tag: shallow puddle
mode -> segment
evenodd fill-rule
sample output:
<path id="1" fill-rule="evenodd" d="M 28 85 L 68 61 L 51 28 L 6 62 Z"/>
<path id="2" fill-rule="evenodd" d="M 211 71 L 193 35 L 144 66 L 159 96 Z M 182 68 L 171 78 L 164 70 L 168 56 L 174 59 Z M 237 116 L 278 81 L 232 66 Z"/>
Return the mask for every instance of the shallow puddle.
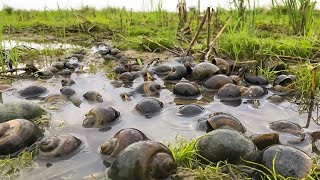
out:
<path id="1" fill-rule="evenodd" d="M 163 89 L 158 99 L 164 103 L 164 107 L 162 111 L 151 118 L 148 118 L 138 113 L 134 108 L 137 103 L 145 97 L 141 95 L 134 95 L 131 101 L 124 102 L 119 95 L 122 93 L 131 91 L 143 82 L 142 78 L 136 79 L 132 84 L 125 87 L 116 88 L 111 84 L 111 80 L 107 79 L 104 72 L 99 72 L 95 74 L 84 74 L 78 75 L 73 73 L 71 77 L 76 83 L 72 87 L 76 92 L 76 96 L 84 101 L 78 108 L 69 102 L 57 109 L 50 106 L 46 103 L 42 103 L 41 100 L 31 100 L 39 104 L 52 114 L 51 127 L 47 129 L 45 135 L 48 136 L 64 133 L 69 133 L 74 135 L 84 142 L 79 152 L 70 157 L 55 162 L 37 161 L 37 165 L 29 172 L 22 172 L 21 179 L 52 179 L 80 179 L 91 174 L 104 171 L 106 168 L 99 153 L 99 146 L 106 140 L 110 138 L 119 130 L 125 128 L 137 128 L 146 134 L 150 139 L 161 142 L 165 144 L 174 143 L 176 136 L 192 139 L 197 137 L 205 133 L 197 128 L 198 119 L 206 117 L 213 112 L 222 112 L 229 113 L 238 118 L 245 127 L 248 135 L 273 132 L 269 127 L 269 123 L 278 120 L 288 120 L 296 123 L 302 126 L 306 124 L 307 115 L 304 114 L 300 116 L 297 110 L 297 105 L 286 102 L 277 105 L 269 103 L 266 98 L 272 94 L 271 92 L 260 100 L 260 106 L 256 108 L 248 101 L 244 99 L 237 105 L 230 105 L 221 102 L 215 98 L 214 94 L 205 92 L 196 100 L 190 101 L 201 105 L 205 108 L 205 112 L 197 116 L 187 117 L 182 117 L 177 114 L 180 106 L 188 101 L 179 100 L 171 91 L 173 84 L 165 83 L 159 77 L 155 80 L 162 85 L 168 87 Z M 82 122 L 87 112 L 97 106 L 110 106 L 121 112 L 120 118 L 116 123 L 112 125 L 110 130 L 103 131 L 93 128 L 82 128 Z M 13 85 L 17 90 L 16 91 L 33 84 L 40 84 L 48 88 L 48 94 L 60 94 L 61 82 L 62 77 L 55 77 L 45 81 L 21 80 L 16 81 Z M 99 92 L 104 99 L 104 103 L 89 103 L 82 98 L 83 94 L 93 90 Z M 3 93 L 3 99 L 4 103 L 21 100 L 14 91 Z M 313 131 L 319 128 L 314 122 L 311 122 L 310 127 L 304 131 Z M 303 147 L 307 153 L 311 152 L 310 146 Z M 293 138 L 284 136 L 280 139 L 288 139 Z"/>

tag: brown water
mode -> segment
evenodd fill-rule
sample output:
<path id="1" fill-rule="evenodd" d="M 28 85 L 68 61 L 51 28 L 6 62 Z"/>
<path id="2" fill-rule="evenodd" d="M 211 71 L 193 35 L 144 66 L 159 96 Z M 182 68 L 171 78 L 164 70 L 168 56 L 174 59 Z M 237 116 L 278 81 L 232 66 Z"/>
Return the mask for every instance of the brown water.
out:
<path id="1" fill-rule="evenodd" d="M 137 128 L 146 134 L 149 138 L 166 144 L 175 142 L 176 136 L 192 139 L 204 133 L 196 128 L 197 120 L 200 118 L 207 117 L 209 113 L 222 111 L 233 115 L 238 118 L 247 129 L 246 135 L 273 132 L 269 127 L 269 123 L 278 120 L 289 120 L 305 127 L 307 114 L 300 115 L 297 111 L 297 106 L 288 102 L 284 102 L 279 105 L 272 104 L 266 101 L 266 97 L 272 94 L 271 92 L 266 96 L 260 100 L 260 105 L 257 110 L 250 103 L 246 103 L 247 100 L 242 99 L 242 104 L 236 107 L 226 105 L 215 99 L 214 94 L 208 93 L 204 93 L 196 102 L 205 108 L 205 112 L 197 116 L 189 117 L 184 117 L 178 116 L 178 110 L 181 105 L 176 105 L 177 100 L 175 95 L 167 89 L 163 89 L 158 99 L 164 103 L 164 108 L 159 114 L 151 118 L 147 118 L 138 113 L 133 106 L 145 97 L 141 95 L 135 95 L 131 101 L 123 102 L 120 96 L 121 93 L 131 91 L 136 87 L 143 82 L 142 78 L 136 79 L 131 86 L 117 88 L 111 85 L 111 81 L 105 77 L 105 72 L 101 71 L 95 74 L 86 74 L 78 75 L 73 73 L 71 77 L 77 83 L 72 86 L 80 99 L 85 92 L 92 90 L 99 92 L 103 97 L 104 103 L 89 103 L 84 100 L 80 107 L 75 106 L 69 102 L 62 106 L 60 110 L 50 110 L 49 105 L 41 103 L 41 100 L 31 100 L 38 103 L 50 112 L 52 116 L 51 127 L 47 129 L 46 136 L 55 135 L 63 133 L 70 133 L 84 141 L 80 151 L 71 157 L 55 162 L 51 162 L 52 166 L 46 168 L 47 162 L 36 161 L 36 167 L 31 171 L 22 173 L 21 179 L 80 179 L 91 174 L 104 171 L 106 168 L 103 164 L 103 160 L 98 153 L 99 147 L 106 139 L 110 138 L 119 130 L 125 128 Z M 110 106 L 121 112 L 120 119 L 112 127 L 109 131 L 101 132 L 97 129 L 83 128 L 81 125 L 86 113 L 97 105 L 102 106 Z M 33 84 L 41 84 L 48 88 L 48 94 L 59 94 L 61 86 L 60 81 L 62 77 L 55 77 L 46 81 L 20 80 L 16 81 L 13 85 L 18 90 Z M 12 92 L 3 93 L 3 99 L 4 103 L 21 99 Z M 310 127 L 304 131 L 313 131 L 320 128 L 312 121 Z M 297 145 L 308 153 L 311 153 L 311 146 Z M 156 81 L 163 85 L 170 87 L 170 84 L 165 83 L 158 77 Z M 283 142 L 293 137 L 285 135 L 280 136 Z M 86 61 L 91 61 L 97 56 L 90 56 Z"/>

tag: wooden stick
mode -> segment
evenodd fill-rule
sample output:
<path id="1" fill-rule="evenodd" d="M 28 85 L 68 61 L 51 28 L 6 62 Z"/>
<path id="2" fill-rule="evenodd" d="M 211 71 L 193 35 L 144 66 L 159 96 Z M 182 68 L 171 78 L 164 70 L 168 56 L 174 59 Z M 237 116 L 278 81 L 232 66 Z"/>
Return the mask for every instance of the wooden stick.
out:
<path id="1" fill-rule="evenodd" d="M 211 10 L 209 6 L 208 8 L 207 11 L 208 9 L 207 22 L 207 48 L 211 47 L 210 46 L 210 33 L 211 35 L 210 31 L 211 19 Z"/>
<path id="2" fill-rule="evenodd" d="M 152 40 L 146 37 L 143 37 L 143 39 L 145 39 L 152 43 L 156 44 L 161 47 L 174 54 L 178 56 L 180 56 L 180 54 L 179 53 L 164 46 L 159 43 Z"/>
<path id="3" fill-rule="evenodd" d="M 205 59 L 209 59 L 210 54 L 211 54 L 214 49 L 214 45 L 218 38 L 219 38 L 226 27 L 227 25 L 230 21 L 232 17 L 233 16 L 229 16 L 227 20 L 227 21 L 223 27 L 217 35 L 213 40 L 210 45 L 210 47 L 205 57 Z"/>
<path id="4" fill-rule="evenodd" d="M 307 123 L 305 127 L 303 128 L 307 128 L 309 127 L 312 116 L 313 109 L 314 107 L 315 93 L 317 81 L 317 68 L 319 67 L 314 67 L 312 70 L 312 80 L 310 92 L 310 103 L 308 113 Z"/>
<path id="5" fill-rule="evenodd" d="M 197 31 L 190 44 L 189 47 L 186 52 L 186 55 L 188 55 L 191 49 L 195 42 L 195 41 L 200 33 L 201 30 L 205 22 L 206 18 L 208 14 L 208 9 L 210 8 L 207 8 L 207 10 L 205 14 L 202 19 Z"/>

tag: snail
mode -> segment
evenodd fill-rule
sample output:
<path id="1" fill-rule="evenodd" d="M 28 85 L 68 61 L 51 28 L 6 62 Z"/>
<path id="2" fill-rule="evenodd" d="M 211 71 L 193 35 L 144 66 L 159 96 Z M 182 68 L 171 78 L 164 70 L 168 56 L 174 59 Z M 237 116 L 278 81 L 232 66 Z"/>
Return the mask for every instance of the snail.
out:
<path id="1" fill-rule="evenodd" d="M 19 152 L 25 148 L 30 146 L 39 140 L 43 135 L 40 129 L 33 123 L 27 120 L 23 119 L 15 119 L 9 121 L 0 123 L 0 156 L 10 155 L 10 154 L 14 155 Z"/>
<path id="2" fill-rule="evenodd" d="M 162 144 L 158 142 L 150 141 L 140 141 L 130 145 L 121 152 L 111 165 L 108 172 L 108 176 L 112 179 L 162 179 L 167 178 L 175 172 L 177 167 L 176 163 L 171 152 L 167 147 Z"/>
<path id="3" fill-rule="evenodd" d="M 262 86 L 268 85 L 268 80 L 265 78 L 261 76 L 257 76 L 246 73 L 245 72 L 244 77 L 245 82 L 246 82 L 251 85 L 264 85 Z"/>
<path id="4" fill-rule="evenodd" d="M 38 158 L 43 159 L 50 159 L 69 155 L 71 153 L 77 149 L 82 143 L 83 142 L 79 139 L 69 134 L 62 134 L 62 135 L 44 138 L 40 143 L 38 147 L 37 156 Z"/>
<path id="5" fill-rule="evenodd" d="M 130 92 L 132 95 L 136 93 L 148 95 L 156 95 L 160 93 L 162 89 L 162 86 L 159 84 L 155 82 L 151 81 L 144 81 L 144 82 L 137 87 L 136 87 L 134 91 Z"/>
<path id="6" fill-rule="evenodd" d="M 142 114 L 148 116 L 155 113 L 160 112 L 163 107 L 163 103 L 157 99 L 153 98 L 145 98 L 135 105 L 135 109 Z"/>
<path id="7" fill-rule="evenodd" d="M 248 138 L 241 133 L 232 129 L 218 129 L 208 133 L 200 138 L 196 144 L 196 146 L 198 153 L 200 159 L 204 158 L 207 160 L 206 163 L 209 161 L 215 163 L 226 160 L 231 163 L 240 163 L 244 160 L 255 161 L 258 157 L 259 153 L 254 143 Z"/>
<path id="8" fill-rule="evenodd" d="M 122 129 L 116 133 L 113 137 L 105 141 L 100 147 L 100 153 L 104 155 L 112 161 L 118 156 L 120 152 L 131 144 L 136 143 L 134 142 L 149 140 L 149 138 L 143 133 L 140 130 L 132 128 L 128 128 L 126 129 Z"/>
<path id="9" fill-rule="evenodd" d="M 199 88 L 192 84 L 188 81 L 183 78 L 183 79 L 174 86 L 173 90 L 173 94 L 181 96 L 189 97 L 192 96 L 196 96 L 200 95 L 200 91 Z"/>
<path id="10" fill-rule="evenodd" d="M 187 76 L 187 70 L 185 66 L 179 65 L 177 67 L 176 65 L 173 69 L 172 67 L 172 71 L 163 79 L 166 80 L 171 81 L 180 80 L 185 77 Z"/>
<path id="11" fill-rule="evenodd" d="M 231 83 L 233 84 L 233 80 L 231 79 L 227 76 L 223 74 L 219 74 L 212 76 L 212 77 L 205 81 L 204 85 L 203 85 L 205 89 L 206 90 L 210 91 L 214 91 L 219 90 L 222 86 L 226 84 Z"/>
<path id="12" fill-rule="evenodd" d="M 233 129 L 239 132 L 243 133 L 247 132 L 246 131 L 244 127 L 238 119 L 229 114 L 222 112 L 217 112 L 209 115 L 209 118 L 205 121 L 207 121 L 207 132 L 209 132 L 216 129 L 222 129 L 224 128 Z"/>
<path id="13" fill-rule="evenodd" d="M 260 98 L 267 94 L 267 90 L 259 86 L 250 86 L 248 87 L 240 86 L 241 96 L 247 98 Z"/>
<path id="14" fill-rule="evenodd" d="M 83 96 L 86 100 L 94 102 L 99 102 L 99 103 L 103 102 L 103 98 L 102 98 L 101 94 L 95 91 L 90 91 L 86 92 Z"/>
<path id="15" fill-rule="evenodd" d="M 70 86 L 76 83 L 75 82 L 75 81 L 69 78 L 64 78 L 66 79 L 63 79 L 62 78 L 61 83 L 63 87 L 66 86 Z"/>
<path id="16" fill-rule="evenodd" d="M 86 128 L 98 128 L 107 126 L 110 123 L 114 121 L 119 118 L 120 114 L 120 112 L 111 107 L 103 108 L 105 107 L 96 107 L 92 109 L 85 115 L 85 119 L 83 121 L 82 126 Z"/>
<path id="17" fill-rule="evenodd" d="M 157 75 L 166 75 L 170 73 L 171 71 L 171 67 L 166 65 L 160 65 L 158 66 L 153 69 Z"/>
<path id="18" fill-rule="evenodd" d="M 35 98 L 47 93 L 48 92 L 47 88 L 40 85 L 32 85 L 27 87 L 26 87 L 19 91 L 18 92 L 18 93 L 21 97 L 29 99 L 30 98 Z"/>
<path id="19" fill-rule="evenodd" d="M 61 62 L 56 62 L 51 65 L 51 66 L 57 68 L 59 70 L 65 69 L 64 68 L 64 64 Z"/>
<path id="20" fill-rule="evenodd" d="M 179 106 L 179 110 L 178 115 L 183 116 L 190 116 L 197 115 L 203 113 L 204 109 L 203 107 L 195 104 L 187 104 L 189 105 L 184 105 L 180 107 Z"/>
<path id="21" fill-rule="evenodd" d="M 196 65 L 193 69 L 192 73 L 192 77 L 194 80 L 198 80 L 201 81 L 206 79 L 209 78 L 215 74 L 219 74 L 220 73 L 220 69 L 215 65 L 207 62 L 203 62 Z"/>
<path id="22" fill-rule="evenodd" d="M 225 60 L 221 58 L 213 58 L 212 60 L 212 64 L 216 65 L 220 70 L 222 74 L 229 75 L 231 70 L 231 67 L 229 63 Z"/>
<path id="23" fill-rule="evenodd" d="M 218 91 L 217 95 L 219 99 L 226 100 L 236 100 L 241 98 L 241 92 L 239 86 L 236 85 L 231 83 L 230 83 L 223 85 Z"/>
<path id="24" fill-rule="evenodd" d="M 60 93 L 63 95 L 67 97 L 73 96 L 75 94 L 75 90 L 69 87 L 62 87 L 64 88 L 60 89 Z"/>
<path id="25" fill-rule="evenodd" d="M 278 133 L 269 133 L 267 134 L 260 134 L 252 135 L 250 138 L 255 145 L 256 145 L 259 150 L 263 150 L 268 147 L 276 144 L 280 144 L 279 135 Z"/>

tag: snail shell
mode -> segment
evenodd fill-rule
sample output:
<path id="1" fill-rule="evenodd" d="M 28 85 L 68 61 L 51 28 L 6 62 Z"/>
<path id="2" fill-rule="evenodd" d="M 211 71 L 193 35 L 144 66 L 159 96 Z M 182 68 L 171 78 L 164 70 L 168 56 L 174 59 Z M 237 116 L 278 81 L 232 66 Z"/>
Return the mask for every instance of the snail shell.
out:
<path id="1" fill-rule="evenodd" d="M 56 62 L 52 64 L 52 67 L 54 67 L 58 69 L 59 70 L 65 69 L 64 68 L 64 64 L 61 62 Z"/>
<path id="2" fill-rule="evenodd" d="M 151 81 L 146 81 L 144 82 L 136 88 L 135 87 L 135 92 L 138 93 L 142 94 L 151 95 L 159 94 L 162 89 L 162 86 L 159 84 L 155 82 Z"/>
<path id="3" fill-rule="evenodd" d="M 293 80 L 292 76 L 284 75 L 280 75 L 274 80 L 273 85 L 274 86 L 278 85 L 282 86 L 286 86 L 292 83 L 293 81 Z"/>
<path id="4" fill-rule="evenodd" d="M 64 88 L 60 89 L 60 93 L 65 96 L 69 97 L 75 94 L 75 90 L 69 87 L 62 87 Z"/>
<path id="5" fill-rule="evenodd" d="M 30 86 L 29 86 L 19 91 L 18 92 L 20 96 L 26 98 L 39 97 L 39 96 L 44 94 L 47 93 L 47 88 L 44 87 L 40 85 L 32 85 Z"/>
<path id="6" fill-rule="evenodd" d="M 47 71 L 51 71 L 54 75 L 55 74 L 59 72 L 59 69 L 53 66 L 50 66 L 46 68 Z"/>
<path id="7" fill-rule="evenodd" d="M 279 120 L 281 121 L 275 121 L 270 123 L 270 129 L 271 129 L 278 132 L 289 133 L 291 134 L 300 136 L 303 135 L 303 129 L 297 124 L 289 121 L 283 120 Z"/>
<path id="8" fill-rule="evenodd" d="M 244 80 L 248 83 L 254 85 L 268 85 L 268 83 L 267 79 L 261 76 L 257 76 L 251 75 L 247 73 L 245 73 L 244 76 Z"/>
<path id="9" fill-rule="evenodd" d="M 140 141 L 130 145 L 122 151 L 120 153 L 113 163 L 112 163 L 108 172 L 108 176 L 112 179 L 158 179 L 162 179 L 167 178 L 175 172 L 177 167 L 175 161 L 171 152 L 167 147 L 162 144 L 158 142 L 150 141 Z"/>
<path id="10" fill-rule="evenodd" d="M 14 119 L 16 120 L 12 120 L 2 123 L 0 123 L 0 157 L 4 155 L 7 155 L 16 153 L 20 151 L 24 148 L 28 147 L 35 143 L 37 140 L 41 138 L 43 134 L 37 126 L 31 122 L 27 120 L 23 119 Z"/>
<path id="11" fill-rule="evenodd" d="M 173 90 L 173 94 L 181 96 L 189 97 L 192 96 L 196 96 L 200 95 L 200 91 L 199 88 L 185 80 L 181 80 L 180 82 L 175 85 Z"/>
<path id="12" fill-rule="evenodd" d="M 107 124 L 112 122 L 116 120 L 120 116 L 120 112 L 111 107 L 104 108 L 102 107 L 96 107 L 92 109 L 86 114 L 86 118 L 83 121 L 82 126 L 86 128 L 94 128 L 105 127 Z"/>
<path id="13" fill-rule="evenodd" d="M 227 76 L 223 74 L 219 74 L 212 76 L 212 77 L 205 81 L 204 85 L 205 89 L 210 91 L 211 90 L 219 90 L 222 86 L 226 84 L 231 83 L 233 84 L 233 80 L 231 79 Z"/>
<path id="14" fill-rule="evenodd" d="M 185 66 L 180 65 L 178 66 L 174 66 L 176 67 L 172 68 L 173 72 L 172 70 L 164 79 L 165 80 L 173 81 L 176 80 L 180 80 L 185 77 L 187 76 L 187 70 Z"/>
<path id="15" fill-rule="evenodd" d="M 100 149 L 100 153 L 107 156 L 109 158 L 110 158 L 112 162 L 118 155 L 121 151 L 131 144 L 132 144 L 139 141 L 149 140 L 149 138 L 143 133 L 140 130 L 132 128 L 127 128 L 129 129 L 123 129 L 119 131 L 111 138 L 105 141 L 105 143 L 101 145 Z"/>
<path id="16" fill-rule="evenodd" d="M 147 115 L 159 112 L 163 107 L 163 103 L 157 99 L 153 98 L 145 98 L 135 105 L 135 109 L 142 114 Z"/>
<path id="17" fill-rule="evenodd" d="M 231 70 L 231 68 L 228 62 L 225 60 L 221 58 L 213 58 L 212 61 L 212 63 L 216 65 L 220 70 L 222 74 L 229 75 Z"/>
<path id="18" fill-rule="evenodd" d="M 131 72 L 126 72 L 122 73 L 119 77 L 119 81 L 120 80 L 123 82 L 130 82 L 134 80 L 134 76 L 133 75 Z"/>
<path id="19" fill-rule="evenodd" d="M 124 68 L 126 67 L 121 66 L 117 66 L 115 67 L 114 68 L 114 72 L 117 74 L 121 74 L 125 72 L 126 72 L 128 71 Z"/>
<path id="20" fill-rule="evenodd" d="M 197 64 L 193 69 L 192 74 L 193 79 L 201 81 L 214 75 L 214 74 L 218 74 L 220 73 L 220 69 L 215 65 L 207 62 Z"/>
<path id="21" fill-rule="evenodd" d="M 266 93 L 267 95 L 267 91 L 261 87 L 260 86 L 256 86 L 244 87 L 242 86 L 240 87 L 241 95 L 242 96 L 246 98 L 259 98 L 265 95 Z"/>
<path id="22" fill-rule="evenodd" d="M 75 81 L 69 78 L 64 78 L 66 79 L 62 79 L 61 82 L 62 86 L 70 86 L 76 83 L 75 82 Z"/>
<path id="23" fill-rule="evenodd" d="M 221 112 L 218 112 L 211 114 L 207 120 L 207 132 L 217 129 L 225 129 L 223 128 L 233 129 L 239 132 L 243 133 L 247 132 L 246 131 L 244 127 L 238 119 L 229 114 Z"/>
<path id="24" fill-rule="evenodd" d="M 231 83 L 230 83 L 223 85 L 218 91 L 217 96 L 219 96 L 217 97 L 223 100 L 236 100 L 241 98 L 241 92 L 239 86 L 236 85 Z"/>
<path id="25" fill-rule="evenodd" d="M 250 138 L 255 145 L 256 145 L 258 149 L 262 151 L 264 149 L 268 147 L 276 144 L 280 144 L 279 134 L 277 133 L 270 133 L 266 134 L 257 134 L 250 137 Z"/>
<path id="26" fill-rule="evenodd" d="M 156 67 L 155 66 L 154 70 L 157 75 L 166 75 L 170 73 L 171 71 L 171 67 L 166 65 L 160 65 Z"/>
<path id="27" fill-rule="evenodd" d="M 102 98 L 101 94 L 95 91 L 90 91 L 86 92 L 83 96 L 86 100 L 96 102 L 103 102 L 103 98 Z"/>
<path id="28" fill-rule="evenodd" d="M 43 139 L 39 145 L 37 154 L 38 156 L 39 157 L 43 159 L 54 158 L 68 155 L 69 154 L 75 150 L 82 144 L 81 140 L 69 134 L 64 134 L 62 135 L 50 137 Z"/>

